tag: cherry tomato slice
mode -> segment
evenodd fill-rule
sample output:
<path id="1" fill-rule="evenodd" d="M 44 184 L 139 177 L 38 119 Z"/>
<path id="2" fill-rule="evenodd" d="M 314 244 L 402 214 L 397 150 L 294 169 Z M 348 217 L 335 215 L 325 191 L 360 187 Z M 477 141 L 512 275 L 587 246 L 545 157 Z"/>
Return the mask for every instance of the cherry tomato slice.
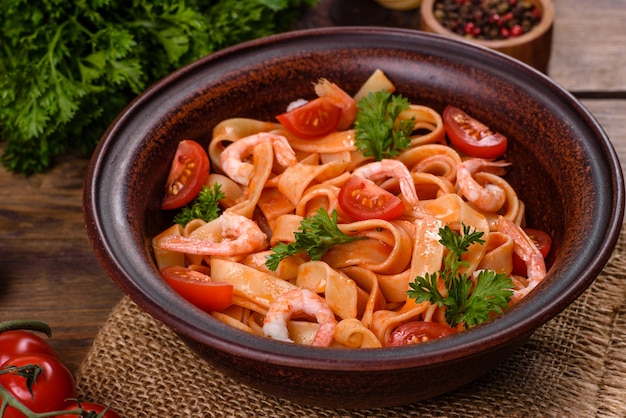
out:
<path id="1" fill-rule="evenodd" d="M 52 357 L 56 357 L 56 353 L 48 343 L 47 341 L 32 332 L 24 330 L 11 330 L 0 333 L 0 368 L 7 361 L 12 358 L 27 354 L 44 354 Z"/>
<path id="2" fill-rule="evenodd" d="M 67 404 L 69 399 L 75 399 L 77 395 L 74 379 L 69 370 L 56 358 L 42 354 L 29 354 L 9 359 L 3 367 L 14 366 L 19 367 L 29 365 L 39 365 L 42 371 L 31 386 L 32 396 L 27 386 L 27 378 L 14 372 L 5 373 L 0 375 L 0 384 L 25 406 L 33 411 L 39 413 L 59 410 L 63 410 Z M 21 417 L 25 416 L 10 405 L 6 410 L 2 418 Z"/>
<path id="3" fill-rule="evenodd" d="M 404 210 L 404 206 L 401 200 L 396 196 L 372 182 L 354 174 L 343 186 L 340 190 L 338 197 L 338 202 L 342 210 L 351 217 L 357 220 L 375 219 L 392 220 L 403 214 Z"/>
<path id="4" fill-rule="evenodd" d="M 320 97 L 310 101 L 303 105 L 277 116 L 278 121 L 290 132 L 295 135 L 304 138 L 313 138 L 326 135 L 336 130 L 342 115 L 342 109 L 336 106 L 327 98 Z"/>
<path id="5" fill-rule="evenodd" d="M 201 145 L 192 140 L 184 140 L 179 143 L 173 160 L 165 187 L 165 195 L 162 202 L 161 208 L 165 210 L 180 208 L 193 200 L 202 188 L 206 181 L 209 175 L 210 163 L 206 152 Z"/>
<path id="6" fill-rule="evenodd" d="M 434 322 L 416 321 L 412 321 L 401 325 L 394 330 L 390 336 L 388 341 L 387 346 L 401 346 L 414 344 L 434 339 L 442 338 L 456 333 L 456 330 L 446 325 Z"/>
<path id="7" fill-rule="evenodd" d="M 551 248 L 552 241 L 550 235 L 541 230 L 530 228 L 524 228 L 524 230 L 528 236 L 535 244 L 545 259 Z M 527 276 L 527 268 L 525 262 L 514 252 L 512 261 L 513 263 L 513 269 L 512 274 L 525 277 Z"/>
<path id="8" fill-rule="evenodd" d="M 448 104 L 443 113 L 443 120 L 445 130 L 453 146 L 463 153 L 473 157 L 489 159 L 500 157 L 506 152 L 507 146 L 507 138 L 499 133 L 495 133 L 488 127 L 461 110 Z"/>
<path id="9" fill-rule="evenodd" d="M 92 402 L 76 402 L 63 409 L 65 411 L 70 411 L 79 409 L 79 408 L 85 411 L 92 416 L 98 416 L 102 418 L 122 418 L 119 414 L 112 409 L 100 404 Z M 67 414 L 65 415 L 61 415 L 55 416 L 58 418 L 76 418 L 80 416 L 73 414 Z M 103 415 L 99 414 L 106 410 Z"/>
<path id="10" fill-rule="evenodd" d="M 201 309 L 207 312 L 218 311 L 222 311 L 232 304 L 233 288 L 231 284 L 220 282 L 213 282 L 210 277 L 203 273 L 180 266 L 170 266 L 162 269 L 161 274 L 166 281 L 174 290 L 191 303 Z"/>
<path id="11" fill-rule="evenodd" d="M 351 96 L 337 85 L 325 79 L 323 79 L 315 85 L 315 90 L 319 97 L 323 97 L 329 99 L 333 104 L 341 109 L 341 116 L 336 130 L 347 130 L 354 122 L 357 111 L 356 103 L 352 96 Z"/>

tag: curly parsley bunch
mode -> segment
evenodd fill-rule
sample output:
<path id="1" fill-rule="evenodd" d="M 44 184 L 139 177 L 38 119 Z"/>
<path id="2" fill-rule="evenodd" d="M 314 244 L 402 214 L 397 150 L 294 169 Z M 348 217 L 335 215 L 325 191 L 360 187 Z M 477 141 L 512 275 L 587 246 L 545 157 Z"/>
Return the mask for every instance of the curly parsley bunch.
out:
<path id="1" fill-rule="evenodd" d="M 0 0 L 0 139 L 6 143 L 0 160 L 8 170 L 29 175 L 51 166 L 54 157 L 73 150 L 92 151 L 108 125 L 131 100 L 148 86 L 177 68 L 219 49 L 241 42 L 286 30 L 295 20 L 305 4 L 315 4 L 317 0 L 131 0 L 92 0 L 70 1 L 42 0 L 34 3 L 17 0 Z"/>

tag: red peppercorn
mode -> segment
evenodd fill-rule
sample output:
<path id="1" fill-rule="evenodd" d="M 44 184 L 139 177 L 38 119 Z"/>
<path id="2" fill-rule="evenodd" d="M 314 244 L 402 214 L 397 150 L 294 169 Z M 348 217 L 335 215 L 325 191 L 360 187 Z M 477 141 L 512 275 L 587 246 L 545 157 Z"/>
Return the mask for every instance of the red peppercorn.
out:
<path id="1" fill-rule="evenodd" d="M 505 39 L 508 38 L 509 38 L 510 34 L 509 29 L 505 27 L 501 27 L 500 32 L 500 36 Z"/>
<path id="2" fill-rule="evenodd" d="M 523 29 L 521 25 L 517 24 L 515 25 L 513 25 L 510 29 L 510 36 L 515 37 L 519 36 L 523 34 Z"/>
<path id="3" fill-rule="evenodd" d="M 495 23 L 497 24 L 501 22 L 501 17 L 499 14 L 495 13 L 489 17 L 489 23 Z"/>

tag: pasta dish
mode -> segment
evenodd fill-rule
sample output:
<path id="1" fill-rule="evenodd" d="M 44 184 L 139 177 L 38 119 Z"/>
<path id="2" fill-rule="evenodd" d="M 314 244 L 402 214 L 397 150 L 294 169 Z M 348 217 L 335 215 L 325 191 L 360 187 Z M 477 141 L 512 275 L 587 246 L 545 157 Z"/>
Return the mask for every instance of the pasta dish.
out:
<path id="1" fill-rule="evenodd" d="M 315 100 L 295 100 L 276 122 L 234 117 L 215 126 L 208 148 L 176 155 L 169 176 L 163 208 L 170 211 L 186 207 L 189 218 L 174 224 L 153 239 L 154 257 L 164 279 L 181 295 L 217 319 L 245 331 L 280 341 L 328 347 L 371 348 L 419 343 L 462 331 L 500 314 L 531 292 L 546 275 L 545 257 L 550 247 L 542 244 L 541 231 L 526 228 L 524 204 L 504 176 L 510 164 L 505 160 L 506 138 L 451 105 L 442 114 L 426 106 L 411 103 L 396 92 L 394 84 L 380 71 L 376 71 L 353 97 L 324 78 L 314 83 Z M 193 199 L 213 205 L 209 217 L 203 220 Z M 190 150 L 198 145 L 188 140 L 180 142 Z"/>

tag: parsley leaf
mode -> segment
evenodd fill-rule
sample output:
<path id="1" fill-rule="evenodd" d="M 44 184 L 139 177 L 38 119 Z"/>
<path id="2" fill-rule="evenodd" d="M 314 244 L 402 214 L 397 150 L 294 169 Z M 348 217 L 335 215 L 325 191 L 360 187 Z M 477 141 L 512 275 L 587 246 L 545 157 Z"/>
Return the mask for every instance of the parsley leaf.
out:
<path id="1" fill-rule="evenodd" d="M 372 156 L 378 161 L 396 156 L 402 151 L 408 148 L 411 140 L 409 136 L 414 128 L 414 118 L 395 123 L 396 119 L 401 112 L 409 108 L 409 101 L 401 95 L 393 95 L 387 91 L 383 90 L 368 95 L 360 100 L 357 104 L 358 111 L 355 122 L 355 140 L 358 150 L 362 152 L 364 156 Z"/>
<path id="2" fill-rule="evenodd" d="M 344 233 L 337 227 L 337 211 L 333 210 L 331 218 L 326 210 L 319 208 L 316 214 L 302 219 L 300 223 L 300 227 L 298 231 L 294 233 L 295 241 L 289 244 L 284 243 L 280 243 L 274 247 L 265 264 L 270 270 L 275 271 L 278 267 L 278 265 L 283 259 L 296 254 L 306 252 L 312 260 L 319 260 L 329 250 L 336 245 L 352 242 L 356 240 L 365 239 L 365 237 L 359 236 L 351 236 Z"/>
<path id="3" fill-rule="evenodd" d="M 468 226 L 463 225 L 463 235 L 459 234 L 447 226 L 439 230 L 440 243 L 448 249 L 443 261 L 443 267 L 441 271 L 432 273 L 426 273 L 424 277 L 416 277 L 414 282 L 409 283 L 410 288 L 407 292 L 408 296 L 419 302 L 428 301 L 441 307 L 446 306 L 445 315 L 449 325 L 453 327 L 462 322 L 466 328 L 472 327 L 488 320 L 492 312 L 501 313 L 508 308 L 508 303 L 513 293 L 513 284 L 510 278 L 503 274 L 487 270 L 483 270 L 478 273 L 475 281 L 465 273 L 458 273 L 459 268 L 469 266 L 467 262 L 462 260 L 462 256 L 473 243 L 485 244 L 481 238 L 484 233 L 476 231 L 472 232 Z M 448 295 L 443 297 L 437 286 L 440 277 L 443 281 Z"/>
<path id="4" fill-rule="evenodd" d="M 223 199 L 227 196 L 221 190 L 220 184 L 215 183 L 212 190 L 205 185 L 191 204 L 186 206 L 181 209 L 174 218 L 174 222 L 184 227 L 188 222 L 194 219 L 201 219 L 207 222 L 216 219 L 219 215 L 219 200 Z"/>

